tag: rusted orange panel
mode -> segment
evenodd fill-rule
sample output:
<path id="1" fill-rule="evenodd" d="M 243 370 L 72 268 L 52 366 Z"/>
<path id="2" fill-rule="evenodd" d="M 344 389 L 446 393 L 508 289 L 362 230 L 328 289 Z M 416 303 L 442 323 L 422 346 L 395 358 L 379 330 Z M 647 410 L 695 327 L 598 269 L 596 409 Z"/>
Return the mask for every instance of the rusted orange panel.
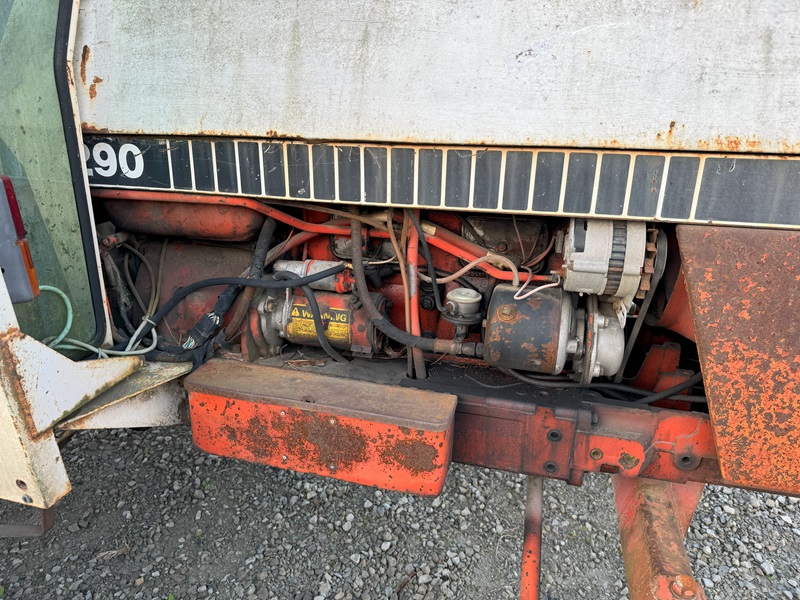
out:
<path id="1" fill-rule="evenodd" d="M 678 226 L 678 236 L 701 364 L 703 370 L 722 476 L 733 484 L 795 494 L 800 492 L 800 233 L 787 231 L 693 226 Z"/>
<path id="2" fill-rule="evenodd" d="M 451 395 L 396 387 L 218 359 L 208 362 L 186 379 L 194 441 L 199 448 L 210 453 L 392 490 L 425 495 L 436 495 L 441 491 L 450 462 L 456 397 Z"/>
<path id="3" fill-rule="evenodd" d="M 706 596 L 704 590 L 693 577 L 683 540 L 689 522 L 702 493 L 702 484 L 680 484 L 636 478 L 630 479 L 615 474 L 612 479 L 620 532 L 620 539 L 628 586 L 631 600 L 704 600 Z"/>
<path id="4" fill-rule="evenodd" d="M 684 274 L 682 269 L 676 280 L 672 294 L 663 310 L 658 322 L 658 326 L 671 330 L 695 342 L 695 335 L 688 303 L 688 298 Z"/>
<path id="5" fill-rule="evenodd" d="M 105 199 L 99 202 L 108 212 L 111 220 L 118 230 L 147 235 L 182 237 L 228 242 L 239 242 L 254 239 L 263 225 L 265 216 L 246 207 L 205 204 L 196 204 L 150 200 Z M 100 193 L 93 196 L 101 197 Z"/>

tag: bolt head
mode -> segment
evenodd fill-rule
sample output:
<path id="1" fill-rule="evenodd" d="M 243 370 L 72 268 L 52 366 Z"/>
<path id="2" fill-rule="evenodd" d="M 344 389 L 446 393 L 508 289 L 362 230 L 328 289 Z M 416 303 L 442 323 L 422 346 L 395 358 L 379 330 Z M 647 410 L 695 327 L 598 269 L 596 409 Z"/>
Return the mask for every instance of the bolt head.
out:
<path id="1" fill-rule="evenodd" d="M 501 320 L 508 321 L 512 320 L 516 314 L 516 309 L 511 305 L 507 304 L 501 306 L 498 311 L 498 315 Z"/>
<path id="2" fill-rule="evenodd" d="M 595 460 L 599 460 L 603 458 L 603 453 L 599 448 L 595 448 L 590 451 L 590 457 Z"/>
<path id="3" fill-rule="evenodd" d="M 670 585 L 670 591 L 675 598 L 683 600 L 684 599 L 693 599 L 697 597 L 697 584 L 695 580 L 689 576 L 685 575 L 677 575 Z"/>

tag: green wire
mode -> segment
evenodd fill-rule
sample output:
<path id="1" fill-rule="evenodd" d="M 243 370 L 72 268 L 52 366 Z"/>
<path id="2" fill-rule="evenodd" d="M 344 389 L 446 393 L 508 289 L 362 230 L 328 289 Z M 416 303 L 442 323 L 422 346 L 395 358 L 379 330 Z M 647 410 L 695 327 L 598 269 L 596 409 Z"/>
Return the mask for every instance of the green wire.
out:
<path id="1" fill-rule="evenodd" d="M 66 294 L 61 290 L 55 287 L 47 285 L 40 285 L 39 290 L 54 293 L 61 297 L 66 309 L 67 314 L 66 323 L 61 333 L 52 340 L 52 341 L 47 345 L 52 348 L 58 345 L 68 334 L 72 326 L 73 320 L 73 309 L 70 301 Z"/>

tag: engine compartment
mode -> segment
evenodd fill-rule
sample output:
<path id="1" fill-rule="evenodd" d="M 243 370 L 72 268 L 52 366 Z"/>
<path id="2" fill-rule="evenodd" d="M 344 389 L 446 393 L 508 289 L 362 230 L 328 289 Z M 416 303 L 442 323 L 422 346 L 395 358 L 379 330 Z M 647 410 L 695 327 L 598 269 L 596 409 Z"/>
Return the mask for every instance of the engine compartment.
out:
<path id="1" fill-rule="evenodd" d="M 691 346 L 690 341 L 665 329 L 653 330 L 643 319 L 651 306 L 664 313 L 669 290 L 655 293 L 668 263 L 668 232 L 642 222 L 576 218 L 545 218 L 431 210 L 354 207 L 188 194 L 94 189 L 94 194 L 115 339 L 120 346 L 138 345 L 154 322 L 157 327 L 147 357 L 152 360 L 192 360 L 196 367 L 222 348 L 250 362 L 281 355 L 288 346 L 323 349 L 325 360 L 344 362 L 356 357 L 380 361 L 406 359 L 408 377 L 426 379 L 426 360 L 468 363 L 490 368 L 534 384 L 606 387 L 613 397 L 641 396 L 624 388 L 623 374 L 635 376 L 652 342 L 674 341 Z M 227 285 L 220 278 L 241 278 L 272 282 L 270 289 L 252 287 L 245 281 Z M 668 276 L 672 289 L 681 269 L 674 251 Z M 687 316 L 673 306 L 672 322 L 685 325 Z M 175 303 L 175 294 L 196 288 Z"/>

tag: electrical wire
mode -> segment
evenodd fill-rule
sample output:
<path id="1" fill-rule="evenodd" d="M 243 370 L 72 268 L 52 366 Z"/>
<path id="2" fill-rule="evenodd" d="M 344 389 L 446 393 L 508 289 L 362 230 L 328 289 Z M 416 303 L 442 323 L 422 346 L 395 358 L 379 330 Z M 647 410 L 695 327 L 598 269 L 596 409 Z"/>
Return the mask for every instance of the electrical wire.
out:
<path id="1" fill-rule="evenodd" d="M 156 324 L 168 314 L 184 299 L 192 293 L 200 289 L 222 285 L 234 285 L 254 287 L 264 289 L 283 289 L 296 287 L 309 284 L 342 272 L 346 267 L 342 264 L 295 280 L 285 281 L 254 279 L 239 277 L 221 277 L 205 279 L 186 286 L 180 289 L 148 320 L 141 334 L 143 336 L 150 332 Z M 115 346 L 115 350 L 120 349 Z"/>
<path id="2" fill-rule="evenodd" d="M 63 302 L 66 310 L 66 322 L 61 332 L 49 343 L 47 345 L 52 348 L 58 346 L 67 336 L 72 326 L 73 320 L 73 308 L 69 299 L 63 291 L 53 286 L 47 285 L 40 285 L 39 290 L 53 293 L 59 296 Z"/>
<path id="3" fill-rule="evenodd" d="M 540 254 L 529 260 L 522 265 L 525 267 L 534 267 L 544 259 L 550 252 L 553 248 L 555 244 L 555 237 L 552 237 L 549 244 Z"/>
<path id="4" fill-rule="evenodd" d="M 474 239 L 478 243 L 482 245 L 486 245 L 485 241 L 480 234 L 470 222 L 469 224 L 468 218 L 459 213 L 455 214 L 463 226 L 467 231 Z"/>
<path id="5" fill-rule="evenodd" d="M 158 267 L 156 273 L 156 287 L 155 292 L 153 295 L 153 299 L 149 307 L 148 316 L 153 314 L 157 308 L 160 301 L 163 279 L 163 272 L 167 249 L 169 241 L 168 239 L 164 239 L 162 245 Z"/>
<path id="6" fill-rule="evenodd" d="M 394 211 L 390 209 L 387 215 L 387 223 L 390 241 L 398 261 L 403 289 L 404 305 L 405 329 L 407 333 L 411 333 L 410 298 L 410 290 L 405 255 L 396 237 L 396 232 L 394 231 L 393 220 Z M 409 374 L 411 371 L 411 351 L 408 352 L 409 370 Z"/>
<path id="7" fill-rule="evenodd" d="M 156 278 L 152 266 L 145 256 L 138 250 L 129 244 L 123 243 L 121 246 L 129 253 L 139 258 L 149 275 L 151 284 L 149 303 L 146 305 L 137 290 L 131 277 L 129 269 L 129 254 L 125 256 L 123 273 L 126 281 L 137 303 L 143 314 L 147 315 L 148 309 L 153 301 L 156 285 Z"/>
<path id="8" fill-rule="evenodd" d="M 370 296 L 366 280 L 364 269 L 362 247 L 362 234 L 359 220 L 351 220 L 351 227 L 352 269 L 355 282 L 355 291 L 368 315 L 370 322 L 388 337 L 403 345 L 409 346 L 431 352 L 453 354 L 462 354 L 468 356 L 480 356 L 482 352 L 482 344 L 463 342 L 452 340 L 431 339 L 410 334 L 393 325 L 375 305 Z"/>
<path id="9" fill-rule="evenodd" d="M 136 303 L 142 312 L 142 313 L 146 313 L 147 308 L 136 287 L 135 286 L 130 273 L 130 254 L 126 252 L 124 257 L 123 266 L 123 273 L 124 279 Z"/>
<path id="10" fill-rule="evenodd" d="M 579 388 L 612 390 L 630 394 L 647 396 L 652 392 L 621 384 L 594 382 L 585 384 L 569 380 L 565 378 L 558 378 L 550 376 L 539 377 L 537 376 L 527 376 L 513 369 L 508 369 L 498 368 L 498 370 L 527 383 L 542 387 L 556 389 L 574 389 Z"/>
<path id="11" fill-rule="evenodd" d="M 350 219 L 354 218 L 353 214 L 347 212 L 318 205 L 309 206 L 307 203 L 282 200 L 269 199 L 268 204 L 273 205 L 285 206 L 320 212 Z M 356 215 L 355 218 L 366 224 L 383 231 L 385 226 L 381 221 L 377 214 L 375 215 Z"/>
<path id="12" fill-rule="evenodd" d="M 413 211 L 406 209 L 412 223 L 418 234 L 420 246 L 423 256 L 428 266 L 428 270 L 430 274 L 428 277 L 429 281 L 432 285 L 433 295 L 436 307 L 439 312 L 444 313 L 445 309 L 441 300 L 441 296 L 435 272 L 435 268 L 428 243 L 420 223 Z"/>
<path id="13" fill-rule="evenodd" d="M 700 402 L 694 397 L 675 396 L 702 381 L 702 373 L 699 372 L 683 382 L 660 392 L 654 393 L 650 391 L 621 384 L 600 382 L 585 384 L 567 380 L 557 381 L 549 378 L 531 377 L 524 375 L 513 369 L 506 369 L 498 368 L 498 370 L 531 385 L 553 389 L 597 389 L 643 396 L 632 402 L 636 404 L 648 404 L 666 399 L 676 399 Z"/>
<path id="14" fill-rule="evenodd" d="M 320 309 L 313 290 L 307 285 L 297 286 L 302 292 L 306 298 L 308 307 L 311 313 L 315 327 L 315 331 L 319 344 L 332 359 L 339 363 L 348 363 L 349 361 L 345 358 L 335 349 L 334 349 L 325 335 L 325 327 L 322 318 Z M 277 280 L 284 280 L 295 281 L 299 276 L 293 273 L 285 271 L 274 272 L 274 278 Z"/>
<path id="15" fill-rule="evenodd" d="M 437 278 L 438 284 L 444 284 L 452 282 L 463 276 L 480 264 L 492 261 L 501 262 L 510 268 L 514 274 L 515 278 L 511 285 L 519 286 L 519 276 L 516 265 L 505 256 L 493 254 L 488 254 L 477 258 L 467 264 L 456 272 L 441 278 Z M 428 283 L 432 282 L 431 278 L 427 275 L 420 274 L 420 279 Z"/>
<path id="16" fill-rule="evenodd" d="M 659 392 L 647 395 L 635 401 L 636 404 L 649 404 L 666 399 L 698 384 L 702 382 L 702 372 L 700 371 L 683 382 Z"/>
<path id="17" fill-rule="evenodd" d="M 534 295 L 544 289 L 556 287 L 561 284 L 561 279 L 559 275 L 555 275 L 558 278 L 556 282 L 541 285 L 523 294 L 523 292 L 530 282 L 533 275 L 532 270 L 528 266 L 523 266 L 528 272 L 531 277 L 527 279 L 519 290 L 517 290 L 513 297 L 516 300 L 524 300 Z"/>
<path id="18" fill-rule="evenodd" d="M 528 257 L 528 253 L 525 249 L 520 230 L 517 223 L 516 215 L 512 215 L 512 222 L 517 238 L 520 248 L 520 261 L 522 265 L 527 261 Z M 535 248 L 535 242 L 534 246 L 531 250 L 531 255 Z"/>
<path id="19" fill-rule="evenodd" d="M 54 348 L 58 349 L 81 350 L 87 350 L 98 355 L 99 358 L 108 358 L 112 356 L 131 356 L 144 355 L 157 348 L 158 340 L 155 330 L 150 330 L 153 339 L 152 343 L 147 347 L 134 350 L 116 350 L 96 347 L 90 344 L 71 338 L 64 338 L 60 344 Z"/>

